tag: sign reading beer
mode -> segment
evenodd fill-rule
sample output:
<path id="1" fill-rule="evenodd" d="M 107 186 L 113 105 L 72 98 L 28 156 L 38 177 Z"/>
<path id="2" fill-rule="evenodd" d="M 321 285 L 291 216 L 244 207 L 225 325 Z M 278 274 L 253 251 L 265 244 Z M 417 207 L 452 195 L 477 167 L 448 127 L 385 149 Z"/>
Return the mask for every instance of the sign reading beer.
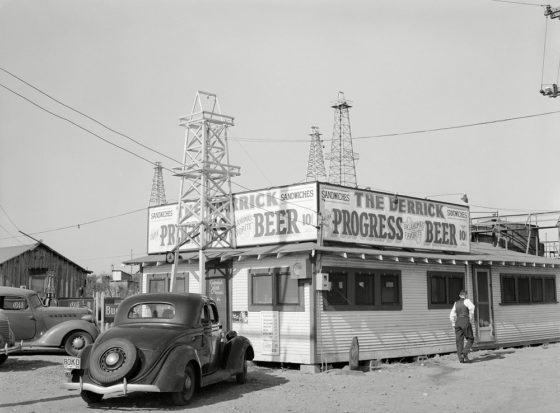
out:
<path id="1" fill-rule="evenodd" d="M 272 244 L 282 242 L 291 242 L 307 240 L 315 240 L 317 236 L 316 224 L 317 220 L 317 183 L 261 190 L 234 195 L 234 211 L 236 228 L 237 246 Z"/>
<path id="2" fill-rule="evenodd" d="M 404 248 L 438 250 L 470 252 L 470 219 L 468 207 L 460 205 L 437 202 L 432 200 L 413 198 L 365 190 L 347 188 L 320 184 L 320 201 L 322 216 L 323 240 Z"/>

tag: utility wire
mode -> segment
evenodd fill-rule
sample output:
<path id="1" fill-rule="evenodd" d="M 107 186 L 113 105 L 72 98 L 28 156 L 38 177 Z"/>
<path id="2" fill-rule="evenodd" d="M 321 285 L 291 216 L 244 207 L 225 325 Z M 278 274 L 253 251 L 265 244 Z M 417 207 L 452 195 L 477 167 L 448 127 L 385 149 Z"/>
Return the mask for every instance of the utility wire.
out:
<path id="1" fill-rule="evenodd" d="M 370 139 L 418 134 L 465 128 L 495 124 L 518 120 L 559 114 L 560 110 L 554 111 L 532 114 L 519 116 L 486 121 L 471 123 L 443 127 L 402 132 L 389 133 L 356 137 L 351 138 L 354 140 Z M 275 142 L 284 143 L 288 142 L 301 143 L 309 143 L 301 139 L 271 139 L 245 138 L 237 137 L 230 139 L 254 142 L 272 143 Z M 332 139 L 324 139 L 324 141 L 329 141 Z"/>
<path id="2" fill-rule="evenodd" d="M 543 4 L 539 4 L 523 2 L 504 0 L 490 0 L 494 2 L 507 3 L 515 4 L 533 6 L 544 7 L 547 6 Z"/>
<path id="3" fill-rule="evenodd" d="M 166 158 L 177 163 L 181 164 L 181 162 L 150 147 L 144 144 L 133 138 L 128 135 L 118 131 L 105 124 L 93 117 L 86 114 L 81 111 L 74 108 L 57 99 L 20 77 L 5 69 L 0 66 L 0 70 L 15 78 L 16 79 L 57 103 L 69 109 L 74 112 L 79 114 L 94 122 L 108 130 L 125 138 L 140 146 Z"/>
<path id="4" fill-rule="evenodd" d="M 145 207 L 138 209 L 129 211 L 119 214 L 110 216 L 72 225 L 65 226 L 46 230 L 35 232 L 30 233 L 30 235 L 36 235 L 64 230 L 75 228 L 79 229 L 83 226 L 92 224 L 97 223 L 111 219 L 117 218 L 147 210 L 149 208 Z M 10 238 L 2 238 L 1 240 L 5 240 Z"/>
<path id="5" fill-rule="evenodd" d="M 9 214 L 7 212 L 0 203 L 0 208 L 4 213 L 12 225 L 19 231 L 19 229 L 18 227 L 11 218 Z"/>
<path id="6" fill-rule="evenodd" d="M 545 19 L 545 30 L 544 41 L 543 52 L 542 65 L 541 84 L 541 89 L 544 83 L 544 77 L 545 63 L 546 51 L 547 37 L 548 19 Z"/>
<path id="7" fill-rule="evenodd" d="M 35 102 L 19 93 L 0 83 L 0 86 L 23 99 L 42 110 L 56 117 L 69 123 L 90 134 L 107 143 L 128 153 L 136 157 L 149 163 L 154 166 L 157 166 L 156 163 L 151 161 L 144 157 L 133 152 L 106 139 L 94 132 L 76 123 L 69 119 L 55 113 L 47 109 Z"/>

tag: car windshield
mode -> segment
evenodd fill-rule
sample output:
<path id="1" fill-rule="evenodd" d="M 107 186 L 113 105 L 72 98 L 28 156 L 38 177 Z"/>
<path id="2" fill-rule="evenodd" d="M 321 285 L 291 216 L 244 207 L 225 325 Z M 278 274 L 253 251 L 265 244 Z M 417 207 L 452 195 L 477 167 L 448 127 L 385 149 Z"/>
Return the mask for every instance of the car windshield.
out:
<path id="1" fill-rule="evenodd" d="M 128 319 L 170 319 L 174 318 L 175 314 L 175 308 L 173 305 L 166 303 L 142 303 L 134 306 L 129 310 L 128 315 Z"/>
<path id="2" fill-rule="evenodd" d="M 38 295 L 32 295 L 30 296 L 29 297 L 29 301 L 32 307 L 35 308 L 43 306 L 43 305 L 42 301 Z"/>

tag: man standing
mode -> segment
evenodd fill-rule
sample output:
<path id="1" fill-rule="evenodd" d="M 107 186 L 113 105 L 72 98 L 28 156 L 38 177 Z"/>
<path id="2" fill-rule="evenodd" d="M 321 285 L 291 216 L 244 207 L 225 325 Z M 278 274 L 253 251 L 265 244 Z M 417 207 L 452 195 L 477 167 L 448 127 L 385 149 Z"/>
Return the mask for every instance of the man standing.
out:
<path id="1" fill-rule="evenodd" d="M 467 297 L 467 293 L 465 290 L 461 290 L 459 294 L 459 299 L 454 304 L 450 314 L 451 323 L 455 330 L 457 353 L 460 363 L 469 363 L 468 354 L 474 342 L 474 338 L 472 326 L 474 322 L 474 314 L 475 306 Z M 465 338 L 468 342 L 464 345 Z"/>

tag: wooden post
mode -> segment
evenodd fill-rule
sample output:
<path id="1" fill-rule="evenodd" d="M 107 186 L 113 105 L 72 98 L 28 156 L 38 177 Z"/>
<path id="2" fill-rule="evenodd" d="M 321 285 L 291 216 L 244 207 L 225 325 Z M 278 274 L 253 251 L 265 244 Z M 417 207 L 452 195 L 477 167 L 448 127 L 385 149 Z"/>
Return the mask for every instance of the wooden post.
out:
<path id="1" fill-rule="evenodd" d="M 351 344 L 349 355 L 349 364 L 350 370 L 358 370 L 359 368 L 359 344 L 358 339 L 357 337 L 353 337 Z"/>

